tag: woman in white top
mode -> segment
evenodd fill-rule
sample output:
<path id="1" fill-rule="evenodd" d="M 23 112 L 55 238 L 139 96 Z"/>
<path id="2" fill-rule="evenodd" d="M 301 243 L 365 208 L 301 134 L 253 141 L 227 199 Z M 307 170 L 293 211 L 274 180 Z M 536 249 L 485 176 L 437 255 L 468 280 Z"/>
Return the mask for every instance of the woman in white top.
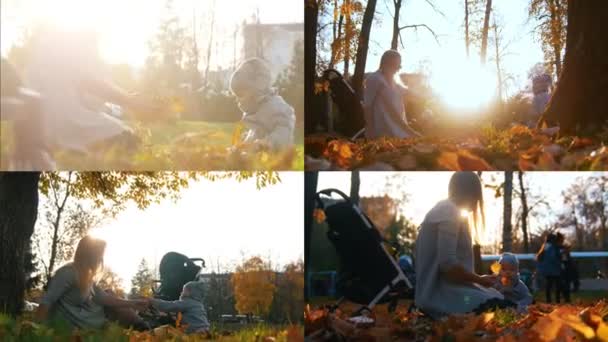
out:
<path id="1" fill-rule="evenodd" d="M 112 84 L 108 78 L 98 52 L 96 32 L 90 30 L 72 31 L 47 25 L 40 28 L 34 37 L 27 61 L 25 78 L 26 86 L 30 87 L 41 94 L 41 112 L 46 141 L 52 150 L 65 150 L 89 153 L 92 147 L 105 143 L 128 140 L 133 140 L 132 130 L 122 121 L 103 112 L 105 102 L 110 102 L 143 111 L 154 110 L 139 98 L 127 94 L 122 90 Z"/>
<path id="2" fill-rule="evenodd" d="M 427 214 L 421 226 L 416 242 L 415 262 L 416 276 L 415 303 L 424 312 L 435 318 L 448 314 L 473 312 L 490 305 L 507 306 L 501 293 L 491 287 L 496 280 L 495 276 L 479 275 L 474 272 L 474 263 L 472 239 L 469 221 L 473 222 L 476 230 L 482 229 L 484 220 L 482 188 L 479 177 L 474 172 L 457 172 L 452 177 L 449 184 L 449 198 L 438 202 Z M 463 215 L 463 210 L 469 211 L 471 220 Z"/>

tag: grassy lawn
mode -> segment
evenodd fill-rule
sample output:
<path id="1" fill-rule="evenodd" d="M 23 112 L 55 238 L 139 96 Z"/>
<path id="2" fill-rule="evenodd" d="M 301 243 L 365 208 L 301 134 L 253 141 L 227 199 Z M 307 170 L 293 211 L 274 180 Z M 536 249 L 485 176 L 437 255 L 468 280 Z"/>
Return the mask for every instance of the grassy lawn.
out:
<path id="1" fill-rule="evenodd" d="M 296 149 L 279 152 L 256 152 L 243 145 L 236 151 L 228 150 L 232 145 L 233 136 L 237 123 L 221 123 L 179 120 L 171 123 L 155 123 L 143 124 L 138 122 L 133 124 L 140 142 L 134 151 L 126 151 L 122 145 L 99 147 L 97 152 L 86 155 L 74 152 L 60 151 L 54 155 L 58 169 L 82 170 L 103 169 L 138 170 L 304 170 L 304 146 L 301 134 L 296 134 Z M 0 122 L 0 169 L 8 169 L 8 157 L 13 140 L 10 122 Z"/>
<path id="2" fill-rule="evenodd" d="M 101 330 L 73 330 L 64 324 L 57 324 L 49 326 L 33 322 L 28 313 L 16 320 L 0 313 L 0 340 L 9 342 L 18 341 L 41 341 L 45 342 L 64 341 L 80 341 L 95 342 L 110 341 L 123 342 L 146 341 L 150 342 L 179 341 L 188 341 L 193 342 L 210 340 L 231 342 L 250 341 L 274 341 L 287 342 L 303 340 L 303 328 L 300 324 L 291 326 L 266 324 L 252 325 L 242 325 L 238 327 L 228 327 L 220 325 L 212 325 L 210 337 L 197 334 L 188 335 L 184 333 L 182 328 L 163 326 L 152 331 L 138 332 L 123 328 L 115 324 L 110 324 Z"/>

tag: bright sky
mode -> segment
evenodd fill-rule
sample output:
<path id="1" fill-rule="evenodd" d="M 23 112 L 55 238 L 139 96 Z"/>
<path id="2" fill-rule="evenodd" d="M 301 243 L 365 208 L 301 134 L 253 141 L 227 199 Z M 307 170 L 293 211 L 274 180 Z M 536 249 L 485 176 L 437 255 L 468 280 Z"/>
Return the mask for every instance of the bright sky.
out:
<path id="1" fill-rule="evenodd" d="M 426 214 L 438 201 L 447 198 L 448 185 L 452 172 L 361 172 L 360 196 L 387 195 L 399 199 L 404 190 L 409 196 L 409 200 L 401 212 L 416 224 L 420 224 Z M 562 199 L 561 192 L 567 188 L 578 177 L 589 177 L 593 173 L 569 172 L 533 172 L 524 174 L 524 180 L 531 189 L 532 193 L 543 194 L 557 215 L 562 211 Z M 495 198 L 493 189 L 484 189 L 484 196 L 486 215 L 486 230 L 485 235 L 481 240 L 482 244 L 491 244 L 495 241 L 494 237 L 502 238 L 502 197 Z M 350 189 L 350 172 L 324 172 L 319 175 L 318 189 L 331 188 L 336 188 L 348 193 Z M 501 184 L 504 180 L 504 174 L 500 172 L 483 172 L 482 177 L 483 181 L 489 184 Z M 388 176 L 397 175 L 399 181 L 393 183 L 402 185 L 403 190 L 392 188 L 387 192 L 386 181 Z M 534 232 L 542 228 L 543 222 L 530 218 L 530 231 Z M 513 212 L 515 213 L 519 207 L 519 199 L 513 198 Z M 519 187 L 516 172 L 513 179 L 514 187 Z"/>
<path id="2" fill-rule="evenodd" d="M 15 41 L 19 39 L 21 31 L 43 18 L 57 22 L 72 28 L 87 26 L 96 28 L 102 39 L 101 53 L 109 63 L 126 63 L 137 66 L 144 65 L 148 40 L 155 34 L 163 14 L 165 0 L 90 0 L 86 1 L 78 0 L 1 0 L 1 50 L 3 57 Z M 213 63 L 232 63 L 233 47 L 233 36 L 236 25 L 246 20 L 251 23 L 253 14 L 259 9 L 260 21 L 264 23 L 276 23 L 303 22 L 303 8 L 299 2 L 276 0 L 236 0 L 222 1 L 174 0 L 175 7 L 182 19 L 191 27 L 193 14 L 192 9 L 196 9 L 199 24 L 204 25 L 203 38 L 199 39 L 199 43 L 204 44 L 208 41 L 210 14 L 215 5 L 215 25 L 214 48 L 219 52 L 215 62 L 212 61 L 212 69 L 217 65 Z"/>
<path id="3" fill-rule="evenodd" d="M 423 0 L 405 0 L 401 10 L 400 26 L 418 24 L 426 24 L 438 35 L 439 45 L 430 32 L 424 28 L 402 30 L 405 48 L 399 44 L 398 48 L 402 55 L 402 72 L 418 72 L 422 63 L 430 63 L 432 75 L 431 86 L 454 108 L 470 108 L 477 105 L 473 99 L 487 101 L 495 94 L 496 84 L 494 57 L 493 39 L 490 35 L 488 50 L 488 70 L 481 71 L 479 65 L 479 50 L 471 44 L 471 59 L 467 64 L 464 37 L 464 1 L 432 1 L 445 17 L 437 13 Z M 535 64 L 544 60 L 540 44 L 534 41 L 535 36 L 530 33 L 536 24 L 533 20 L 527 24 L 527 11 L 529 0 L 509 0 L 507 1 L 494 1 L 493 4 L 498 23 L 504 25 L 503 42 L 510 45 L 502 61 L 504 70 L 513 75 L 515 83 L 509 84 L 508 95 L 526 87 L 528 70 Z M 394 6 L 392 0 L 379 0 L 376 7 L 376 18 L 371 29 L 370 44 L 366 66 L 366 72 L 377 71 L 382 53 L 390 48 Z"/>
<path id="4" fill-rule="evenodd" d="M 281 172 L 282 183 L 257 190 L 254 179 L 239 183 L 234 180 L 222 180 L 214 182 L 201 180 L 183 191 L 178 202 L 166 201 L 142 211 L 131 205 L 115 219 L 92 231 L 91 234 L 107 241 L 105 264 L 122 278 L 125 290 L 130 289 L 130 281 L 143 257 L 151 267 L 157 267 L 163 255 L 170 251 L 180 252 L 190 257 L 200 257 L 206 260 L 208 273 L 217 269 L 218 261 L 223 271 L 230 270 L 245 257 L 260 255 L 271 258 L 272 262 L 279 267 L 303 257 L 303 172 Z"/>

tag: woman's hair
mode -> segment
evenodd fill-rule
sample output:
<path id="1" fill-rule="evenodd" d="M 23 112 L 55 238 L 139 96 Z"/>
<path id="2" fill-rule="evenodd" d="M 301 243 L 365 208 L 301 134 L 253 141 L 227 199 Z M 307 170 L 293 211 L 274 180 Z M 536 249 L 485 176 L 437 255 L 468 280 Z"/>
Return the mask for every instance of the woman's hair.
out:
<path id="1" fill-rule="evenodd" d="M 90 236 L 84 236 L 79 242 L 74 255 L 73 261 L 73 265 L 76 270 L 78 283 L 81 292 L 84 296 L 88 292 L 93 284 L 94 278 L 97 273 L 103 266 L 103 258 L 106 246 L 106 242 L 100 239 L 94 238 Z"/>
<path id="2" fill-rule="evenodd" d="M 476 236 L 479 236 L 479 232 L 485 230 L 485 217 L 483 195 L 481 181 L 478 175 L 473 172 L 455 172 L 450 179 L 448 190 L 448 194 L 449 198 L 459 205 L 465 205 L 468 210 L 472 213 L 472 219 Z"/>
<path id="3" fill-rule="evenodd" d="M 540 261 L 543 257 L 545 249 L 547 243 L 554 244 L 556 243 L 558 237 L 559 236 L 554 233 L 548 233 L 545 237 L 545 241 L 541 246 L 539 250 L 536 255 L 536 260 Z M 560 234 L 562 233 L 557 233 Z"/>
<path id="4" fill-rule="evenodd" d="M 380 63 L 379 67 L 382 68 L 388 63 L 388 61 L 394 58 L 398 58 L 397 57 L 401 58 L 401 54 L 396 50 L 386 50 L 381 57 Z"/>

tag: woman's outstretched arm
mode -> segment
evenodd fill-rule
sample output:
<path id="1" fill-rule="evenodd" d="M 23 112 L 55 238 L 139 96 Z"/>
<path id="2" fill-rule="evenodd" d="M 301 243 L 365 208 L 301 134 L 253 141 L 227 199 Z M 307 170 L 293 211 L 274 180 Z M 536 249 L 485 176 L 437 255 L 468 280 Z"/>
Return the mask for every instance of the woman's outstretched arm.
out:
<path id="1" fill-rule="evenodd" d="M 118 297 L 112 294 L 107 293 L 96 286 L 94 289 L 95 292 L 94 301 L 100 305 L 105 307 L 118 308 L 122 308 L 145 309 L 148 305 L 148 300 L 126 300 Z"/>

